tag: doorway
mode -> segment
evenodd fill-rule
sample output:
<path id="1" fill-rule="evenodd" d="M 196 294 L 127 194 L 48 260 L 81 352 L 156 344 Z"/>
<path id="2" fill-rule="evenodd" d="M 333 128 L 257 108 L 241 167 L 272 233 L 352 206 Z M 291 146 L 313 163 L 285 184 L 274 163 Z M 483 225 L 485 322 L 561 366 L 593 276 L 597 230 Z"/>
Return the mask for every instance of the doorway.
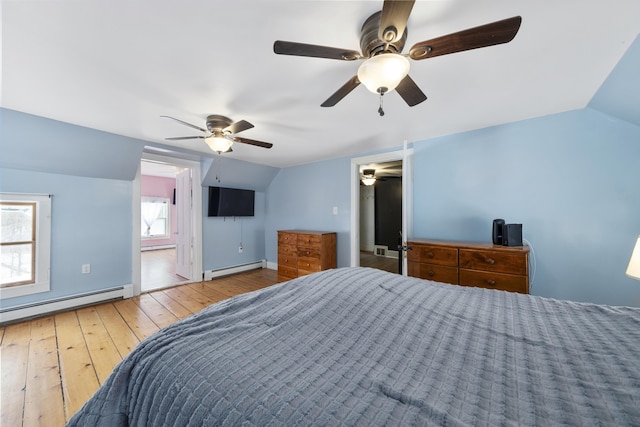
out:
<path id="1" fill-rule="evenodd" d="M 141 160 L 139 172 L 134 181 L 133 280 L 134 294 L 202 280 L 201 212 L 202 200 L 200 181 L 200 163 L 192 161 L 144 152 Z"/>
<path id="2" fill-rule="evenodd" d="M 178 219 L 183 216 L 183 203 L 177 203 L 177 176 L 186 173 L 190 175 L 190 169 L 173 164 L 142 159 L 140 167 L 141 171 L 141 291 L 145 292 L 179 284 L 190 280 L 190 272 L 180 268 L 177 255 Z"/>
<path id="3" fill-rule="evenodd" d="M 386 259 L 396 250 L 399 243 L 405 246 L 407 236 L 411 236 L 412 228 L 412 175 L 411 171 L 413 150 L 408 148 L 405 141 L 403 150 L 352 159 L 351 164 L 351 252 L 351 266 L 369 266 L 377 261 L 383 261 L 379 258 L 372 258 L 377 252 L 379 257 L 384 253 Z M 383 178 L 382 168 L 396 169 L 394 173 L 399 183 L 395 191 L 400 190 L 401 208 L 401 231 L 394 230 L 390 231 L 394 237 L 398 239 L 395 244 L 387 238 L 388 243 L 379 248 L 375 243 L 375 231 L 363 240 L 361 236 L 368 232 L 366 227 L 376 226 L 369 213 L 369 219 L 362 218 L 361 204 L 374 204 L 375 196 L 368 200 L 367 195 L 376 190 L 363 190 L 361 195 L 362 179 L 364 169 L 375 169 L 376 166 L 381 170 L 377 177 Z M 406 275 L 406 252 L 399 252 L 397 258 L 390 261 L 395 265 L 389 268 Z M 372 256 L 366 256 L 361 252 L 367 252 Z"/>
<path id="4" fill-rule="evenodd" d="M 397 248 L 401 243 L 402 219 L 402 159 L 388 162 L 360 165 L 360 176 L 364 178 L 360 183 L 360 210 L 359 214 L 360 222 L 360 266 L 371 267 L 394 273 L 401 273 L 401 265 L 399 261 L 399 252 Z"/>

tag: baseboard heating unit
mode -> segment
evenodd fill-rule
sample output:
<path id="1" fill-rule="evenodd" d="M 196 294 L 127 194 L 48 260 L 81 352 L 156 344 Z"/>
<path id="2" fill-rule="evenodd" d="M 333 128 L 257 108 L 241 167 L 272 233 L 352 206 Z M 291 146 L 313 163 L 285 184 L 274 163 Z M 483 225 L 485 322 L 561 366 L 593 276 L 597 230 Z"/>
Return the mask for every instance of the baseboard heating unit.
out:
<path id="1" fill-rule="evenodd" d="M 266 260 L 263 260 L 255 262 L 241 265 L 214 270 L 209 270 L 204 272 L 203 276 L 203 280 L 206 281 L 212 280 L 213 278 L 225 276 L 238 273 L 252 270 L 257 269 L 266 268 L 267 264 Z"/>
<path id="2" fill-rule="evenodd" d="M 12 307 L 4 309 L 0 309 L 0 324 L 19 320 L 23 320 L 65 310 L 71 309 L 116 299 L 129 298 L 133 296 L 133 286 L 130 284 L 123 286 L 101 290 L 93 292 L 76 295 L 35 303 Z"/>

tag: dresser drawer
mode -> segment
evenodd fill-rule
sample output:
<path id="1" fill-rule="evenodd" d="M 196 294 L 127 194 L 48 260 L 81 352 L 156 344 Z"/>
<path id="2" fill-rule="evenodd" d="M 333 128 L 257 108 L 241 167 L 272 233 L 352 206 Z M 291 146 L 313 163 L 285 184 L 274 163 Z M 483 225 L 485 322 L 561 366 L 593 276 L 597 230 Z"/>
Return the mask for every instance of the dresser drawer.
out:
<path id="1" fill-rule="evenodd" d="M 408 259 L 414 261 L 419 261 L 428 263 L 456 267 L 458 264 L 458 249 L 456 248 L 431 245 L 413 245 L 413 249 L 408 252 Z"/>
<path id="2" fill-rule="evenodd" d="M 314 248 L 304 247 L 301 247 L 297 248 L 297 255 L 300 257 L 304 257 L 308 258 L 319 259 L 320 257 L 320 248 L 318 247 Z"/>
<path id="3" fill-rule="evenodd" d="M 458 269 L 455 267 L 451 267 L 439 265 L 414 262 L 408 262 L 408 273 L 410 276 L 440 282 L 454 284 L 458 284 Z"/>
<path id="4" fill-rule="evenodd" d="M 297 237 L 297 247 L 320 247 L 322 235 L 318 234 L 299 234 Z"/>
<path id="5" fill-rule="evenodd" d="M 528 280 L 526 276 L 519 276 L 507 274 L 474 270 L 467 270 L 461 268 L 459 273 L 460 285 L 502 290 L 523 293 L 528 293 Z"/>
<path id="6" fill-rule="evenodd" d="M 278 256 L 285 255 L 292 255 L 296 256 L 297 254 L 298 249 L 295 245 L 281 244 L 282 245 L 278 245 Z"/>
<path id="7" fill-rule="evenodd" d="M 320 271 L 322 270 L 320 262 L 318 259 L 304 258 L 299 258 L 297 266 L 299 275 L 306 275 L 311 273 Z"/>
<path id="8" fill-rule="evenodd" d="M 528 275 L 528 258 L 527 253 L 507 252 L 484 250 L 460 249 L 459 254 L 460 268 L 489 271 L 496 272 L 519 275 Z"/>
<path id="9" fill-rule="evenodd" d="M 286 245 L 297 246 L 297 241 L 298 235 L 294 233 L 282 232 L 278 232 L 278 245 Z"/>
<path id="10" fill-rule="evenodd" d="M 297 268 L 298 260 L 298 258 L 296 254 L 288 254 L 280 252 L 278 254 L 278 266 L 282 265 L 294 268 Z"/>
<path id="11" fill-rule="evenodd" d="M 298 277 L 298 275 L 297 268 L 285 266 L 279 264 L 278 267 L 278 281 L 286 281 Z"/>

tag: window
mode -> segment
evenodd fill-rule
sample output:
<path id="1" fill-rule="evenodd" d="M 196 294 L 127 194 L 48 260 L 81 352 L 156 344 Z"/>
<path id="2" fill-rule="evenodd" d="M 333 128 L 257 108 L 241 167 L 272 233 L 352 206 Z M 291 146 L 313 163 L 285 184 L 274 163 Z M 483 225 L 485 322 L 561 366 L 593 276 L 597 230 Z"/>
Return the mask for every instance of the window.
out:
<path id="1" fill-rule="evenodd" d="M 8 298 L 35 293 L 49 291 L 50 241 L 51 202 L 49 195 L 16 194 L 2 193 L 0 197 L 0 298 Z"/>
<path id="2" fill-rule="evenodd" d="M 160 197 L 149 197 L 143 196 L 141 199 L 141 237 L 144 239 L 165 238 L 169 238 L 170 234 L 169 207 L 169 199 Z"/>

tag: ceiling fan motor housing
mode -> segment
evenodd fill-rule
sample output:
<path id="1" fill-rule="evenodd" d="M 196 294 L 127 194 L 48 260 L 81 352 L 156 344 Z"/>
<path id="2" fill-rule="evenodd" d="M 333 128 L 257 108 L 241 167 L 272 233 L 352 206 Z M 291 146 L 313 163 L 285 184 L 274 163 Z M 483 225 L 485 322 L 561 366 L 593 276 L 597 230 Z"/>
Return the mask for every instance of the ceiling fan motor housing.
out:
<path id="1" fill-rule="evenodd" d="M 233 123 L 231 119 L 227 117 L 220 115 L 209 115 L 206 120 L 206 125 L 208 130 L 213 134 L 222 134 L 224 129 L 231 125 Z"/>
<path id="2" fill-rule="evenodd" d="M 382 12 L 380 11 L 370 16 L 364 23 L 361 29 L 360 44 L 362 54 L 366 57 L 372 57 L 380 53 L 386 52 L 401 53 L 406 41 L 408 32 L 407 28 L 397 42 L 388 43 L 378 38 L 378 32 L 380 24 L 380 20 Z"/>

